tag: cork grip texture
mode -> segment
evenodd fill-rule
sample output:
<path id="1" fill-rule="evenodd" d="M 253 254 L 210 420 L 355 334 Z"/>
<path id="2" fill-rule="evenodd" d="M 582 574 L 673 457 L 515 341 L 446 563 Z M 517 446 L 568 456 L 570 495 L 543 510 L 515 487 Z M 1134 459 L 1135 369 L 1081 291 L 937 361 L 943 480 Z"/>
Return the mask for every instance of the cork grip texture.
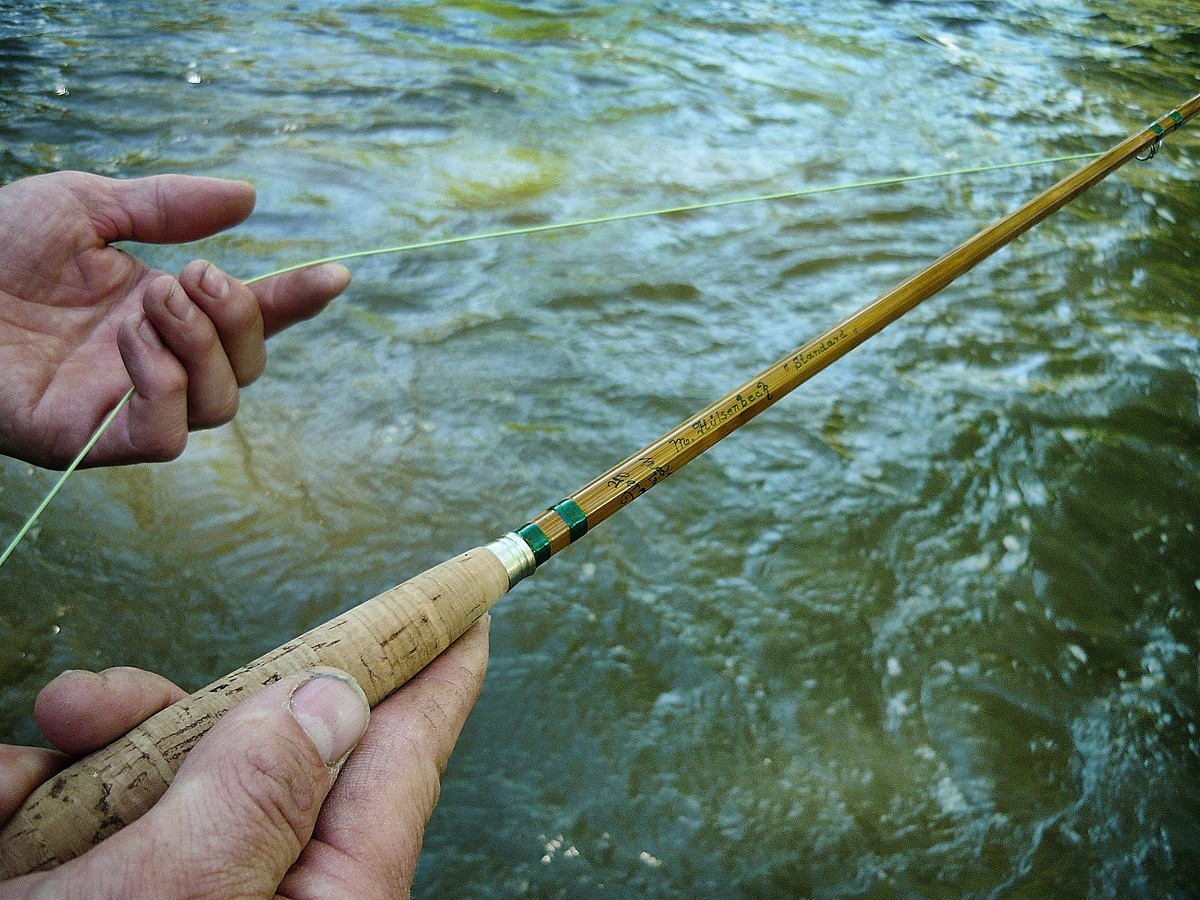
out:
<path id="1" fill-rule="evenodd" d="M 437 566 L 310 631 L 163 710 L 120 739 L 82 759 L 37 789 L 0 832 L 0 880 L 56 866 L 81 854 L 146 812 L 165 792 L 186 755 L 216 721 L 242 699 L 288 675 L 316 666 L 335 666 L 356 678 L 373 706 L 413 677 L 486 612 L 509 588 L 509 575 L 500 560 L 487 548 L 477 548 Z"/>

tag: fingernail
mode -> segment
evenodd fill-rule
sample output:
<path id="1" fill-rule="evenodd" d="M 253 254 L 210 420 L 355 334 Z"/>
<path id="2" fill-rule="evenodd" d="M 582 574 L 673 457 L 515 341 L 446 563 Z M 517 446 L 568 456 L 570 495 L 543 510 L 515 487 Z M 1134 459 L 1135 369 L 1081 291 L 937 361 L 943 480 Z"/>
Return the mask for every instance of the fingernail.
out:
<path id="1" fill-rule="evenodd" d="M 159 336 L 154 328 L 147 319 L 143 319 L 136 329 L 139 337 L 146 345 L 153 349 L 159 350 L 163 349 L 163 344 Z"/>
<path id="2" fill-rule="evenodd" d="M 338 766 L 360 740 L 366 729 L 369 718 L 369 704 L 360 686 L 352 679 L 343 676 L 330 674 L 316 676 L 305 683 L 292 695 L 290 707 L 293 715 L 316 746 L 323 760 L 330 766 Z"/>
<path id="3" fill-rule="evenodd" d="M 221 299 L 225 299 L 229 293 L 230 289 L 228 281 L 215 266 L 208 264 L 205 268 L 201 281 L 203 289 L 211 296 Z"/>
<path id="4" fill-rule="evenodd" d="M 169 311 L 178 319 L 183 322 L 189 322 L 195 313 L 195 306 L 177 282 L 172 287 L 166 299 L 166 305 Z"/>

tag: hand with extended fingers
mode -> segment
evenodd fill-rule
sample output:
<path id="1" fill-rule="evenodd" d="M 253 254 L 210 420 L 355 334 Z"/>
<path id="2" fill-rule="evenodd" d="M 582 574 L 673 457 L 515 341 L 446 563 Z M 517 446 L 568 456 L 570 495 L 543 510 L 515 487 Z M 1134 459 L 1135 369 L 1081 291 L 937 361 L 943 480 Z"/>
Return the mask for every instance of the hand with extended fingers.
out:
<path id="1" fill-rule="evenodd" d="M 254 187 L 244 182 L 171 175 L 121 181 L 77 172 L 62 172 L 20 180 L 0 189 L 0 453 L 48 467 L 65 467 L 132 385 L 136 393 L 84 461 L 87 465 L 170 459 L 182 453 L 189 430 L 229 422 L 238 407 L 238 389 L 256 379 L 265 368 L 265 337 L 315 313 L 348 285 L 350 275 L 343 266 L 325 265 L 286 274 L 248 286 L 203 260 L 188 264 L 177 278 L 147 266 L 115 242 L 175 243 L 197 239 L 237 225 L 249 215 L 255 203 Z"/>

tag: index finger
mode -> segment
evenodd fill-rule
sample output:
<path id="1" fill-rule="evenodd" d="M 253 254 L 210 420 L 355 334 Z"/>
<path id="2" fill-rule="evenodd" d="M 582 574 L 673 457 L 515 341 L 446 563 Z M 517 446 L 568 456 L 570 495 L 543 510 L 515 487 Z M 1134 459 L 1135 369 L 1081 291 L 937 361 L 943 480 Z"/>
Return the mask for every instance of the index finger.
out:
<path id="1" fill-rule="evenodd" d="M 131 240 L 148 243 L 175 243 L 195 240 L 235 226 L 247 218 L 255 205 L 255 189 L 247 182 L 217 178 L 171 174 L 124 180 L 73 172 L 70 186 L 86 205 L 99 237 L 106 242 Z"/>
<path id="2" fill-rule="evenodd" d="M 106 745 L 127 732 L 155 713 L 186 696 L 186 692 L 161 675 L 129 667 L 114 667 L 98 673 L 76 670 L 64 672 L 42 689 L 35 702 L 34 716 L 43 734 L 58 749 L 73 755 L 82 755 Z"/>
<path id="3" fill-rule="evenodd" d="M 36 788 L 71 762 L 70 757 L 50 750 L 32 747 L 24 747 L 0 744 L 0 815 L 0 824 L 6 822 Z"/>
<path id="4" fill-rule="evenodd" d="M 248 282 L 260 304 L 266 336 L 271 336 L 291 324 L 314 316 L 349 285 L 351 278 L 350 272 L 343 265 L 328 263 L 277 275 L 260 281 Z"/>

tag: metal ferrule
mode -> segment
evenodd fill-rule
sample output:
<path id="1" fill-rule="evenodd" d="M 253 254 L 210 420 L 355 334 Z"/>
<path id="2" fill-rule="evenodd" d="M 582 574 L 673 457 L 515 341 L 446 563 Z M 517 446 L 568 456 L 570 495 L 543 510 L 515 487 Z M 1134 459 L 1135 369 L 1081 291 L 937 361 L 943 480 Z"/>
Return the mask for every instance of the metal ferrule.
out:
<path id="1" fill-rule="evenodd" d="M 508 572 L 510 589 L 526 577 L 533 574 L 537 567 L 534 555 L 527 542 L 514 532 L 510 532 L 484 546 L 498 558 Z"/>

